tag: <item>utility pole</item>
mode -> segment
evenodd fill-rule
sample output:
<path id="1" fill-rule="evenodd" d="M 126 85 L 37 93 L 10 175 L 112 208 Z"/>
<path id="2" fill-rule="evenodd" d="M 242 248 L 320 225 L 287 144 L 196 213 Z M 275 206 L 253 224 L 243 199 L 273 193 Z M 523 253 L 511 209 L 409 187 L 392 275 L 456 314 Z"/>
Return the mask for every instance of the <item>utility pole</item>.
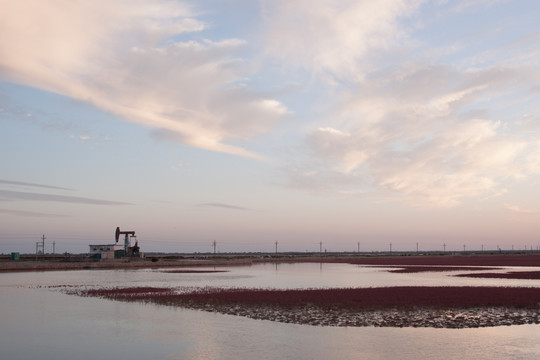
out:
<path id="1" fill-rule="evenodd" d="M 358 242 L 357 246 L 358 244 L 358 253 L 360 253 L 360 242 Z"/>
<path id="2" fill-rule="evenodd" d="M 213 244 L 213 251 L 215 257 L 216 254 L 216 242 L 214 239 L 212 246 Z"/>
<path id="3" fill-rule="evenodd" d="M 418 241 L 416 244 L 416 252 L 418 255 L 419 252 Z"/>
<path id="4" fill-rule="evenodd" d="M 51 253 L 55 254 L 55 241 L 53 241 L 53 252 Z"/>
<path id="5" fill-rule="evenodd" d="M 41 248 L 41 254 L 44 255 L 45 253 L 44 248 L 45 250 L 44 243 L 46 238 L 44 234 L 43 234 L 41 238 L 41 242 L 36 242 L 36 261 L 37 261 L 39 253 Z"/>
<path id="6" fill-rule="evenodd" d="M 275 244 L 275 252 L 277 256 L 278 250 L 278 241 L 276 241 Z"/>
<path id="7" fill-rule="evenodd" d="M 466 246 L 464 243 L 463 248 L 463 252 L 466 252 Z"/>
<path id="8" fill-rule="evenodd" d="M 446 252 L 446 245 L 447 244 L 443 243 L 443 252 Z"/>
<path id="9" fill-rule="evenodd" d="M 389 244 L 390 253 L 392 253 L 392 243 Z"/>

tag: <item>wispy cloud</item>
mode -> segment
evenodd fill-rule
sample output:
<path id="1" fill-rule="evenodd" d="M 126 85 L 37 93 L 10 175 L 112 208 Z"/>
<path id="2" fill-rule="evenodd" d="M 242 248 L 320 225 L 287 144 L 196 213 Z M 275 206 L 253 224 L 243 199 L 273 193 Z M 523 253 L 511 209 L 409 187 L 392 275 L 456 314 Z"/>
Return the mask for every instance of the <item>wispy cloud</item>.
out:
<path id="1" fill-rule="evenodd" d="M 198 206 L 205 207 L 210 207 L 226 209 L 231 210 L 250 211 L 251 211 L 251 209 L 244 207 L 233 205 L 221 203 L 200 203 L 202 204 L 198 204 Z"/>
<path id="2" fill-rule="evenodd" d="M 0 209 L 0 213 L 17 216 L 26 217 L 50 218 L 57 218 L 68 217 L 67 215 L 55 214 L 44 213 L 28 211 L 13 210 L 7 209 Z"/>
<path id="3" fill-rule="evenodd" d="M 10 201 L 14 200 L 25 201 L 46 201 L 53 202 L 76 203 L 80 204 L 103 205 L 129 205 L 129 203 L 96 199 L 81 197 L 50 194 L 37 193 L 14 191 L 4 190 L 0 190 L 0 201 Z"/>
<path id="4" fill-rule="evenodd" d="M 263 157 L 238 146 L 238 142 L 267 131 L 287 113 L 287 108 L 276 100 L 252 91 L 243 83 L 247 73 L 239 60 L 245 44 L 244 40 L 232 38 L 215 41 L 208 39 L 193 40 L 189 35 L 208 28 L 194 9 L 183 3 L 162 0 L 158 1 L 141 0 L 129 1 L 118 0 L 69 3 L 58 1 L 45 3 L 35 0 L 23 2 L 0 1 L 3 10 L 0 16 L 0 72 L 3 79 L 43 89 L 88 102 L 131 121 L 153 128 L 171 132 L 176 141 L 199 148 L 256 158 Z"/>
<path id="5" fill-rule="evenodd" d="M 464 0 L 466 1 L 462 1 L 455 5 L 454 10 L 454 11 L 459 12 L 461 12 L 469 9 L 475 7 L 479 7 L 484 8 L 490 6 L 499 2 L 507 1 L 509 0 Z"/>
<path id="6" fill-rule="evenodd" d="M 21 186 L 30 187 L 47 188 L 45 189 L 63 190 L 72 191 L 73 189 L 62 187 L 48 185 L 33 183 L 24 182 L 20 181 L 15 181 L 0 179 L 0 184 L 10 185 Z"/>
<path id="7" fill-rule="evenodd" d="M 11 97 L 8 91 L 6 94 L 0 92 L 0 117 L 4 120 L 10 120 L 23 123 L 27 123 L 45 130 L 70 131 L 77 127 L 76 125 L 67 121 L 57 114 L 53 112 L 46 111 L 39 107 L 26 104 L 23 107 L 12 95 Z M 0 80 L 4 79 L 1 67 L 0 64 Z"/>
<path id="8" fill-rule="evenodd" d="M 510 211 L 512 212 L 524 214 L 535 214 L 536 212 L 532 210 L 526 209 L 524 209 L 518 206 L 509 204 L 505 204 L 505 208 Z"/>
<path id="9" fill-rule="evenodd" d="M 529 52 L 536 36 L 517 35 L 520 44 L 512 47 L 512 63 L 493 56 L 480 62 L 478 56 L 487 56 L 477 42 L 487 36 L 484 29 L 481 36 L 443 54 L 433 54 L 433 48 L 414 38 L 423 26 L 400 21 L 415 14 L 424 2 L 386 1 L 382 3 L 363 1 L 340 2 L 324 1 L 313 4 L 300 1 L 266 2 L 268 19 L 272 21 L 268 52 L 288 64 L 305 67 L 319 78 L 331 73 L 332 98 L 321 112 L 307 132 L 305 149 L 292 164 L 289 171 L 292 184 L 322 189 L 332 189 L 339 193 L 371 190 L 370 192 L 420 205 L 448 207 L 458 205 L 466 198 L 483 199 L 503 193 L 508 179 L 528 177 L 539 173 L 540 147 L 536 139 L 526 134 L 517 121 L 528 107 L 534 109 L 534 89 L 540 78 L 540 67 L 532 64 L 531 55 L 538 64 L 538 54 Z M 441 2 L 448 13 L 444 21 L 451 22 L 468 10 L 474 11 L 486 1 L 462 2 L 462 12 L 451 11 Z M 460 50 L 460 63 L 454 63 L 447 60 Z M 293 21 L 300 8 L 305 9 L 301 21 Z M 450 39 L 436 47 L 454 44 L 458 39 Z M 502 40 L 491 48 L 502 47 L 507 40 Z M 373 15 L 374 21 L 362 21 L 364 17 Z"/>
<path id="10" fill-rule="evenodd" d="M 509 136 L 504 125 L 499 121 L 492 120 L 489 112 L 467 112 L 469 107 L 487 97 L 496 98 L 530 87 L 537 77 L 529 73 L 529 78 L 518 69 L 493 69 L 463 72 L 448 68 L 426 68 L 408 71 L 408 76 L 387 74 L 379 81 L 347 95 L 341 115 L 328 120 L 340 128 L 322 127 L 312 131 L 307 138 L 309 151 L 343 177 L 369 180 L 373 188 L 384 189 L 418 203 L 431 203 L 438 206 L 450 206 L 458 204 L 464 198 L 488 196 L 501 191 L 502 180 L 526 176 L 536 173 L 534 161 L 538 159 L 540 148 L 536 142 L 524 137 Z M 386 90 L 390 82 L 393 91 Z M 424 85 L 429 78 L 429 86 Z"/>
<path id="11" fill-rule="evenodd" d="M 29 0 L 25 3 L 0 0 L 0 78 L 84 100 L 133 122 L 150 127 L 156 139 L 171 140 L 194 147 L 261 159 L 261 155 L 248 149 L 249 140 L 272 129 L 282 118 L 301 110 L 291 138 L 304 131 L 303 148 L 282 162 L 291 162 L 289 183 L 300 188 L 335 191 L 340 194 L 375 193 L 417 204 L 452 207 L 470 198 L 481 200 L 503 193 L 508 180 L 540 174 L 540 142 L 530 133 L 540 129 L 534 120 L 523 124 L 523 113 L 537 114 L 537 89 L 540 76 L 537 27 L 506 30 L 521 21 L 509 21 L 501 25 L 495 16 L 477 24 L 466 21 L 485 9 L 502 15 L 506 1 L 468 0 L 454 2 L 417 0 L 356 1 L 261 0 L 262 25 L 253 31 L 261 34 L 260 48 L 239 37 L 206 38 L 210 25 L 196 8 L 179 2 L 146 0 L 74 2 Z M 278 65 L 301 90 L 323 100 L 306 108 L 291 109 L 270 95 L 250 88 L 250 78 L 276 75 L 274 68 L 257 69 L 259 63 Z M 228 204 L 210 203 L 200 205 L 245 210 Z M 463 23 L 469 36 L 450 30 Z M 496 36 L 489 24 L 497 24 Z M 276 88 L 284 88 L 276 79 Z"/>
<path id="12" fill-rule="evenodd" d="M 319 76 L 330 75 L 341 79 L 354 80 L 363 79 L 367 70 L 374 68 L 370 62 L 372 54 L 407 40 L 407 34 L 399 25 L 398 20 L 414 12 L 424 1 L 419 0 L 407 1 L 400 0 L 372 1 L 345 1 L 321 0 L 314 2 L 307 0 L 264 0 L 263 5 L 266 25 L 269 29 L 265 40 L 267 54 L 290 66 L 301 67 Z"/>

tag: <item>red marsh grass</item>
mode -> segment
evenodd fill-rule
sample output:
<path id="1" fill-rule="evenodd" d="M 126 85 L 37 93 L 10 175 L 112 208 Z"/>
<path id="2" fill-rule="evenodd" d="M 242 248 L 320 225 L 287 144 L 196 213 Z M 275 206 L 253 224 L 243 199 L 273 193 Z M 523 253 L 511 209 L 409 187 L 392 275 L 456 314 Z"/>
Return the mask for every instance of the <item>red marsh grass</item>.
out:
<path id="1" fill-rule="evenodd" d="M 334 262 L 346 262 L 351 264 L 364 265 L 431 265 L 454 266 L 540 266 L 540 254 L 532 255 L 460 255 L 452 256 L 448 255 L 440 256 L 403 256 L 371 257 L 331 261 Z"/>
<path id="2" fill-rule="evenodd" d="M 174 274 L 181 273 L 189 273 L 187 274 L 196 273 L 215 273 L 230 272 L 227 270 L 168 270 L 164 271 L 160 271 L 163 273 L 176 273 Z"/>
<path id="3" fill-rule="evenodd" d="M 392 270 L 388 270 L 388 272 L 395 273 L 409 273 L 432 272 L 437 272 L 460 271 L 474 271 L 483 270 L 481 271 L 490 270 L 497 270 L 501 268 L 493 267 L 477 267 L 455 266 L 399 266 L 389 266 L 387 267 L 397 268 Z"/>
<path id="4" fill-rule="evenodd" d="M 484 273 L 462 274 L 456 275 L 454 276 L 462 277 L 485 278 L 489 278 L 512 279 L 523 279 L 540 280 L 540 271 L 526 271 L 528 272 L 514 271 L 516 272 L 496 273 Z"/>
<path id="5" fill-rule="evenodd" d="M 287 290 L 204 288 L 188 293 L 176 293 L 173 289 L 165 288 L 150 288 L 124 288 L 81 290 L 77 295 L 105 298 L 126 301 L 141 301 L 165 305 L 182 306 L 190 306 L 197 305 L 214 306 L 233 305 L 250 307 L 257 306 L 270 306 L 286 308 L 309 306 L 314 306 L 324 308 L 340 308 L 353 310 L 408 309 L 428 308 L 437 309 L 460 309 L 501 307 L 510 308 L 539 309 L 540 300 L 540 288 L 480 287 L 392 287 L 370 288 L 320 289 L 299 289 Z"/>

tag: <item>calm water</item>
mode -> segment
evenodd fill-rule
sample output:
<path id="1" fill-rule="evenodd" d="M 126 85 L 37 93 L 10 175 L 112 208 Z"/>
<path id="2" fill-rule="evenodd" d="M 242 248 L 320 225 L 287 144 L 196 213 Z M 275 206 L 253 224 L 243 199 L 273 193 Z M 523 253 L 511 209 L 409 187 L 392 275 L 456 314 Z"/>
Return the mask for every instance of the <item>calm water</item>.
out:
<path id="1" fill-rule="evenodd" d="M 290 288 L 353 287 L 407 285 L 457 285 L 540 286 L 540 281 L 454 278 L 448 273 L 392 274 L 380 269 L 341 264 L 268 264 L 245 267 L 226 268 L 227 273 L 185 274 L 170 274 L 155 270 L 85 271 L 0 274 L 0 358 L 5 359 L 241 359 L 408 359 L 536 359 L 540 358 L 540 325 L 527 325 L 476 329 L 353 328 L 319 327 L 285 324 L 162 306 L 125 303 L 66 295 L 54 289 L 39 286 L 71 285 L 82 286 L 170 286 L 174 287 L 215 286 Z"/>

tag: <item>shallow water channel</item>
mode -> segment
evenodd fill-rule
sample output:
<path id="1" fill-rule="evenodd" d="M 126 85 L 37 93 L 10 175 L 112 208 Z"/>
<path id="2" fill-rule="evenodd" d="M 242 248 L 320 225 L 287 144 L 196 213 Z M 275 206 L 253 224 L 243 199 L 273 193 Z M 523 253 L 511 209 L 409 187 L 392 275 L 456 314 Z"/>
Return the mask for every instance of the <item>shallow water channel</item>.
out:
<path id="1" fill-rule="evenodd" d="M 63 293 L 61 289 L 66 286 L 83 287 L 115 287 L 148 286 L 181 288 L 209 286 L 222 287 L 300 288 L 407 286 L 540 286 L 539 280 L 517 280 L 460 278 L 451 276 L 469 271 L 414 273 L 388 273 L 385 269 L 343 264 L 302 263 L 298 264 L 265 264 L 238 267 L 203 268 L 228 271 L 217 273 L 166 273 L 171 269 L 65 271 L 0 274 L 0 357 L 7 359 L 142 359 L 146 358 L 163 359 L 415 359 L 423 358 L 436 359 L 540 359 L 540 325 L 527 325 L 472 329 L 322 327 L 279 323 L 227 315 L 147 304 L 117 302 L 95 298 L 84 298 Z M 539 268 L 503 268 L 510 270 L 540 270 Z"/>

